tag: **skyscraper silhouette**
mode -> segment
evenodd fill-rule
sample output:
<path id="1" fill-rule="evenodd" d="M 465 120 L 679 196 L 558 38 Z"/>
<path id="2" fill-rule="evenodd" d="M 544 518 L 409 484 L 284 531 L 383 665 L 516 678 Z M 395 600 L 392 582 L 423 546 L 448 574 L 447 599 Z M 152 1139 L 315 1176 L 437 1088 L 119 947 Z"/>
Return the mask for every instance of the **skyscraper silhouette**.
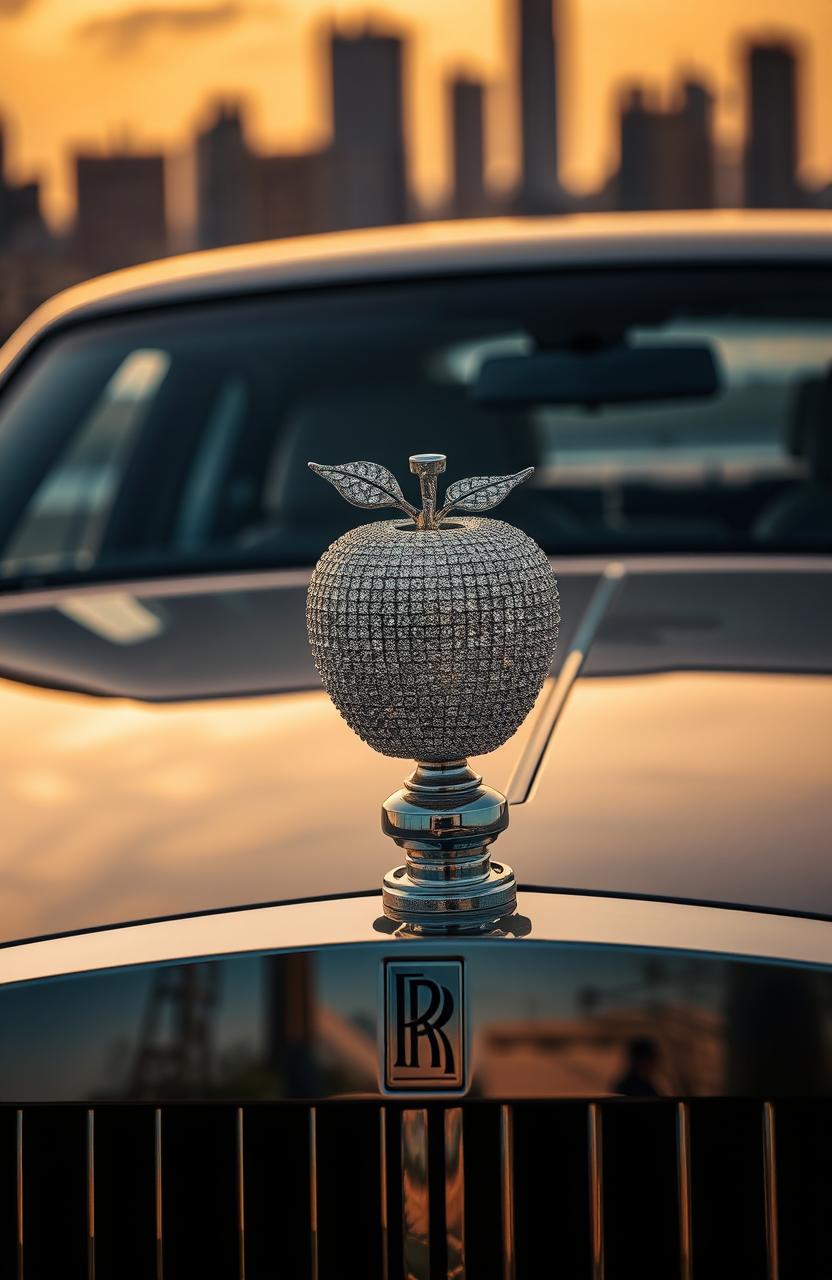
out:
<path id="1" fill-rule="evenodd" d="M 485 90 L 482 82 L 458 75 L 449 84 L 453 186 L 453 212 L 456 217 L 479 217 L 487 212 L 484 168 L 485 162 L 484 139 L 484 108 Z"/>
<path id="2" fill-rule="evenodd" d="M 521 122 L 521 183 L 520 200 L 523 211 L 535 213 L 551 212 L 558 204 L 557 44 L 553 6 L 553 0 L 516 0 L 519 28 L 518 39 Z"/>
<path id="3" fill-rule="evenodd" d="M 197 234 L 199 248 L 210 248 L 241 243 L 255 238 L 254 213 L 254 176 L 253 157 L 246 140 L 243 110 L 239 102 L 223 101 L 217 104 L 213 118 L 196 138 Z"/>
<path id="4" fill-rule="evenodd" d="M 329 31 L 331 102 L 333 125 L 333 162 L 334 224 L 342 229 L 400 223 L 407 220 L 407 186 L 404 131 L 403 80 L 403 41 L 397 37 L 367 29 L 353 36 Z"/>
<path id="5" fill-rule="evenodd" d="M 259 155 L 254 156 L 254 173 L 255 235 L 258 240 L 319 233 L 331 229 L 332 208 L 331 153 L 327 150 L 309 152 Z"/>
<path id="6" fill-rule="evenodd" d="M 15 184 L 8 181 L 6 174 L 6 133 L 4 123 L 0 118 L 0 246 L 6 243 L 29 243 L 44 239 L 47 235 L 40 208 L 40 188 L 37 182 Z"/>
<path id="7" fill-rule="evenodd" d="M 623 211 L 708 208 L 713 205 L 715 168 L 712 132 L 713 97 L 705 86 L 695 81 L 685 81 L 675 104 L 667 111 L 651 104 L 641 87 L 634 87 L 623 96 L 620 117 L 621 156 L 618 183 L 618 205 Z"/>
<path id="8" fill-rule="evenodd" d="M 746 104 L 747 136 L 744 163 L 745 204 L 749 207 L 788 207 L 800 202 L 800 191 L 797 179 L 797 61 L 794 49 L 788 43 L 752 43 L 746 50 Z"/>
<path id="9" fill-rule="evenodd" d="M 165 163 L 162 154 L 132 154 L 96 155 L 80 154 L 75 157 L 77 204 L 75 243 L 78 259 L 88 274 L 93 275 L 157 258 L 167 253 L 167 234 L 165 200 Z"/>

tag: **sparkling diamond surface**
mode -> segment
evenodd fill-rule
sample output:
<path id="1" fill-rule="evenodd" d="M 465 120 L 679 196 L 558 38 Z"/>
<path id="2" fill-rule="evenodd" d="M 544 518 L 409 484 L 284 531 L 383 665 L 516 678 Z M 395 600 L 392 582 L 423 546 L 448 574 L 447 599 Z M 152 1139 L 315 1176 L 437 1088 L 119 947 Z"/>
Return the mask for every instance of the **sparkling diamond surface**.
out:
<path id="1" fill-rule="evenodd" d="M 553 657 L 559 624 L 558 590 L 550 566 L 540 548 L 524 532 L 496 519 L 469 517 L 450 520 L 437 530 L 422 531 L 400 521 L 373 523 L 351 530 L 326 551 L 315 568 L 308 592 L 307 625 L 316 665 L 329 695 L 354 731 L 381 754 L 427 761 L 451 760 L 489 752 L 510 738 L 532 707 Z"/>

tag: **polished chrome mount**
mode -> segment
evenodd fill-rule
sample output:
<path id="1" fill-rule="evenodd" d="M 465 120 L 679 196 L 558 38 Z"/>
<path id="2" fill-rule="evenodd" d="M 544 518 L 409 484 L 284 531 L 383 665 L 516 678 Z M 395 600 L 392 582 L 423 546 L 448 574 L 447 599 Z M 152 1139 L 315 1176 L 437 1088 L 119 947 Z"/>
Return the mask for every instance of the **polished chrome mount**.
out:
<path id="1" fill-rule="evenodd" d="M 490 861 L 489 847 L 509 823 L 508 801 L 501 793 L 485 785 L 463 759 L 441 763 L 420 762 L 403 787 L 383 802 L 382 829 L 405 851 L 406 863 L 388 872 L 383 881 L 383 905 L 386 916 L 421 932 L 478 931 L 492 927 L 499 919 L 514 912 L 516 905 L 516 880 L 510 867 Z"/>

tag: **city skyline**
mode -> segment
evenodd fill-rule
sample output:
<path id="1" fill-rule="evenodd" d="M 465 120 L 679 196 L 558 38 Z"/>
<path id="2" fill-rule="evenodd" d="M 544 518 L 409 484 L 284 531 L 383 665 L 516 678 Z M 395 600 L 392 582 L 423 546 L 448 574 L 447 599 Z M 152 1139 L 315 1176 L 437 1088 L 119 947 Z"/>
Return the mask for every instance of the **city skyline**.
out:
<path id="1" fill-rule="evenodd" d="M 805 48 L 793 39 L 765 40 L 757 33 L 743 31 L 738 76 L 732 90 L 742 103 L 742 131 L 730 149 L 715 130 L 718 98 L 709 79 L 676 67 L 670 95 L 657 93 L 655 85 L 630 79 L 617 86 L 615 102 L 616 159 L 589 192 L 570 187 L 562 162 L 570 108 L 563 87 L 574 74 L 562 20 L 564 0 L 504 0 L 513 23 L 514 64 L 507 78 L 509 114 L 518 122 L 518 170 L 511 185 L 495 183 L 485 161 L 485 133 L 494 86 L 468 73 L 443 74 L 443 128 L 454 184 L 442 201 L 427 204 L 416 183 L 408 121 L 407 74 L 413 34 L 368 22 L 346 31 L 333 21 L 317 30 L 315 58 L 324 113 L 320 138 L 304 151 L 269 148 L 256 136 L 244 95 L 230 94 L 213 101 L 177 152 L 125 146 L 75 149 L 71 154 L 76 215 L 57 232 L 44 221 L 41 185 L 19 181 L 7 160 L 6 133 L 0 116 L 0 339 L 47 296 L 80 279 L 194 248 L 210 248 L 311 233 L 421 221 L 428 218 L 738 207 L 832 207 L 832 173 L 809 183 L 799 167 L 804 102 Z M 190 215 L 174 216 L 175 196 L 181 197 L 186 155 Z"/>
<path id="2" fill-rule="evenodd" d="M 298 150 L 326 143 L 327 105 L 318 57 L 326 14 L 334 15 L 345 31 L 355 31 L 364 19 L 353 4 L 247 3 L 243 0 L 144 4 L 72 0 L 72 18 L 65 0 L 18 0 L 16 17 L 0 10 L 0 112 L 11 120 L 10 169 L 17 182 L 36 175 L 44 180 L 45 208 L 54 222 L 72 218 L 70 153 L 118 150 L 125 125 L 137 151 L 183 152 L 205 114 L 205 101 L 221 91 L 247 98 L 253 142 L 263 151 Z M 638 40 L 633 38 L 639 16 L 652 7 L 642 0 L 558 0 L 557 13 L 563 74 L 559 85 L 561 176 L 579 194 L 601 184 L 617 161 L 618 101 L 627 84 L 641 83 L 667 107 L 678 83 L 689 77 L 704 83 L 713 94 L 717 140 L 739 153 L 744 113 L 740 40 L 758 35 L 801 42 L 800 156 L 802 172 L 817 185 L 832 176 L 832 137 L 821 121 L 832 118 L 832 53 L 832 6 L 822 0 L 794 0 L 786 20 L 772 0 L 676 2 L 672 22 L 656 8 Z M 393 0 L 371 11 L 376 26 L 409 36 L 405 84 L 411 173 L 421 201 L 431 204 L 447 197 L 452 161 L 446 114 L 448 81 L 457 71 L 488 84 L 485 134 L 490 183 L 505 191 L 516 181 L 519 161 L 520 112 L 512 99 L 515 51 L 509 0 L 488 0 L 477 8 L 479 23 L 463 23 L 471 4 Z M 62 58 L 74 66 L 74 87 L 60 108 L 33 79 Z M 78 83 L 96 58 L 104 65 L 97 95 L 79 94 Z M 164 127 L 142 102 L 155 85 L 167 105 Z M 258 56 L 269 74 L 263 88 L 263 70 L 242 74 L 255 35 Z M 174 94 L 170 81 L 177 56 L 187 52 L 188 68 Z M 92 97 L 96 126 L 81 127 Z M 621 48 L 622 18 L 626 10 L 630 40 Z M 149 81 L 139 93 L 134 80 L 141 70 Z M 119 95 L 109 92 L 114 77 L 123 83 Z M 702 39 L 684 39 L 695 28 Z M 212 83 L 209 68 L 221 64 Z M 33 90 L 40 96 L 28 111 Z"/>

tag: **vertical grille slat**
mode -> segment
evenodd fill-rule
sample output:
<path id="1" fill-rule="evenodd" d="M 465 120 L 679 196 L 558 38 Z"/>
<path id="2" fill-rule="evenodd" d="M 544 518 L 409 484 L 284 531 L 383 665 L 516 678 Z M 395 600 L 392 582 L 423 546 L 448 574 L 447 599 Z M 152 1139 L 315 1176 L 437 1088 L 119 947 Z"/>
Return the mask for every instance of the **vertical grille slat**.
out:
<path id="1" fill-rule="evenodd" d="M 423 1108 L 403 1110 L 401 1117 L 402 1212 L 403 1264 L 405 1280 L 428 1280 L 430 1273 L 430 1205 L 428 1175 L 429 1153 L 428 1126 L 428 1111 Z"/>
<path id="2" fill-rule="evenodd" d="M 318 1213 L 318 1152 L 317 1129 L 317 1107 L 311 1106 L 309 1112 L 309 1207 L 311 1270 L 312 1280 L 319 1280 L 319 1236 Z"/>
<path id="3" fill-rule="evenodd" d="M 238 1107 L 236 1115 L 236 1129 L 235 1133 L 236 1141 L 236 1197 L 238 1248 L 238 1270 L 239 1280 L 246 1280 L 245 1233 L 245 1188 L 244 1165 L 244 1115 L 242 1107 Z"/>
<path id="4" fill-rule="evenodd" d="M 691 1190 L 690 1145 L 690 1116 L 689 1107 L 686 1102 L 678 1102 L 676 1110 L 676 1141 L 679 1232 L 680 1280 L 692 1280 L 692 1213 Z"/>
<path id="5" fill-rule="evenodd" d="M 22 1113 L 18 1108 L 0 1108 L 0 1276 L 13 1280 L 20 1277 L 21 1241 L 21 1201 Z"/>
<path id="6" fill-rule="evenodd" d="M 389 1280 L 390 1275 L 389 1254 L 390 1243 L 388 1221 L 388 1198 L 389 1178 L 387 1154 L 388 1141 L 387 1108 L 382 1106 L 379 1111 L 379 1154 L 380 1176 L 379 1181 L 380 1191 L 381 1239 L 381 1254 L 382 1280 Z"/>
<path id="7" fill-rule="evenodd" d="M 588 1153 L 592 1280 L 604 1280 L 605 1264 L 603 1209 L 603 1157 L 602 1134 L 602 1113 L 599 1103 L 590 1103 L 588 1110 Z"/>
<path id="8" fill-rule="evenodd" d="M 503 1103 L 500 1110 L 501 1182 L 503 1240 L 503 1280 L 516 1280 L 515 1208 L 514 1165 L 514 1119 L 512 1106 Z"/>
<path id="9" fill-rule="evenodd" d="M 832 1103 L 824 1099 L 799 1101 L 616 1099 L 586 1102 L 378 1102 L 359 1100 L 310 1104 L 25 1106 L 0 1108 L 0 1274 L 30 1280 L 86 1275 L 87 1280 L 180 1280 L 198 1274 L 201 1280 L 271 1280 L 280 1275 L 340 1280 L 346 1268 L 368 1280 L 531 1280 L 551 1269 L 577 1280 L 625 1280 L 627 1276 L 765 1280 L 832 1275 L 832 1244 L 826 1227 L 832 1194 Z"/>
<path id="10" fill-rule="evenodd" d="M 16 1190 L 15 1194 L 16 1204 L 16 1259 L 18 1280 L 23 1280 L 24 1268 L 24 1238 L 23 1203 L 23 1110 L 17 1109 L 15 1117 L 15 1156 Z"/>
<path id="11" fill-rule="evenodd" d="M 163 1280 L 164 1269 L 163 1264 L 163 1192 L 162 1169 L 162 1109 L 156 1108 L 154 1115 L 154 1198 L 155 1220 L 155 1248 L 156 1280 Z"/>
<path id="12" fill-rule="evenodd" d="M 444 1116 L 445 1230 L 447 1255 L 446 1270 L 448 1280 L 464 1280 L 465 1270 L 464 1142 L 462 1109 L 458 1107 L 447 1108 Z"/>
<path id="13" fill-rule="evenodd" d="M 86 1201 L 87 1223 L 87 1274 L 88 1280 L 95 1280 L 96 1263 L 95 1242 L 95 1156 L 94 1152 L 95 1134 L 95 1115 L 94 1110 L 90 1108 L 87 1112 L 86 1135 Z"/>
<path id="14" fill-rule="evenodd" d="M 775 1114 L 773 1103 L 766 1100 L 763 1104 L 763 1155 L 767 1280 L 779 1280 L 780 1269 L 779 1262 L 777 1172 Z"/>

